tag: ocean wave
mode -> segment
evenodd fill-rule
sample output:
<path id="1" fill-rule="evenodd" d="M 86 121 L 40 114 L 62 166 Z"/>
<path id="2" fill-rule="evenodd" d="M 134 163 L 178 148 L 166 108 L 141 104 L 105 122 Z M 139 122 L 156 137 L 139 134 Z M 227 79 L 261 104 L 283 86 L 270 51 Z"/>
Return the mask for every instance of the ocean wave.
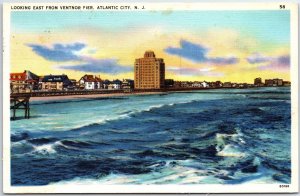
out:
<path id="1" fill-rule="evenodd" d="M 24 122 L 13 121 L 11 149 L 12 159 L 12 185 L 46 185 L 53 182 L 79 183 L 120 184 L 224 184 L 234 184 L 264 182 L 266 175 L 270 181 L 290 182 L 290 137 L 290 106 L 284 101 L 274 101 L 266 99 L 256 100 L 252 99 L 250 94 L 243 98 L 238 95 L 217 96 L 173 94 L 168 96 L 147 98 L 134 96 L 125 101 L 111 101 L 104 105 L 97 103 L 71 103 L 67 116 L 64 113 L 65 108 L 56 107 L 48 105 L 49 110 L 44 110 L 43 106 L 33 106 L 33 112 L 49 112 L 49 116 L 45 116 L 45 125 L 38 119 L 24 120 Z M 28 164 L 24 167 L 23 162 L 29 162 L 34 164 Z M 52 128 L 62 126 L 59 130 Z M 274 117 L 274 121 L 268 119 Z M 262 108 L 267 107 L 268 111 Z"/>
<path id="2" fill-rule="evenodd" d="M 158 170 L 154 170 L 150 173 L 136 174 L 127 174 L 117 173 L 113 172 L 107 175 L 103 176 L 99 178 L 76 178 L 69 180 L 65 180 L 55 183 L 51 183 L 51 185 L 56 184 L 63 185 L 70 184 L 74 185 L 95 184 L 109 185 L 118 184 L 172 184 L 176 183 L 181 184 L 189 184 L 204 183 L 206 178 L 215 178 L 212 176 L 208 176 L 208 172 L 205 170 L 201 170 L 190 167 L 184 166 L 179 164 L 171 164 L 175 161 L 163 161 L 158 163 L 147 166 L 150 168 L 159 168 Z"/>
<path id="3" fill-rule="evenodd" d="M 27 140 L 29 143 L 36 145 L 46 144 L 54 142 L 58 140 L 57 138 L 47 138 L 44 137 L 40 138 L 35 138 Z"/>
<path id="4" fill-rule="evenodd" d="M 217 133 L 216 136 L 217 146 L 216 144 L 217 154 L 218 156 L 229 157 L 244 157 L 248 154 L 246 152 L 241 149 L 241 146 L 245 145 L 246 143 L 243 138 L 243 135 L 239 129 L 235 129 L 235 131 L 231 132 L 234 134 L 223 134 Z"/>
<path id="5" fill-rule="evenodd" d="M 105 119 L 98 120 L 97 122 L 86 123 L 85 125 L 79 125 L 72 128 L 71 131 L 76 131 L 81 130 L 88 127 L 102 125 L 106 123 L 111 123 L 109 122 L 125 119 L 135 117 L 135 115 L 145 112 L 151 112 L 157 109 L 164 107 L 168 107 L 177 105 L 181 104 L 185 104 L 194 102 L 197 100 L 191 100 L 189 101 L 180 102 L 174 103 L 170 103 L 153 105 L 148 107 L 144 109 L 136 109 L 133 111 L 128 111 L 122 112 L 115 116 L 105 118 Z"/>
<path id="6" fill-rule="evenodd" d="M 29 139 L 29 133 L 25 132 L 23 132 L 19 134 L 11 134 L 11 140 L 12 142 L 16 142 L 27 139 L 28 137 Z"/>
<path id="7" fill-rule="evenodd" d="M 74 185 L 84 185 L 88 184 L 101 185 L 123 185 L 142 184 L 146 185 L 157 184 L 233 184 L 242 183 L 247 184 L 262 183 L 266 183 L 271 181 L 273 183 L 279 183 L 273 179 L 269 177 L 270 171 L 266 171 L 263 169 L 261 169 L 254 174 L 246 170 L 251 170 L 248 168 L 244 167 L 244 172 L 237 171 L 233 173 L 226 170 L 218 169 L 220 170 L 203 169 L 198 169 L 187 165 L 194 165 L 193 160 L 177 161 L 170 161 L 164 161 L 147 166 L 151 168 L 156 168 L 149 173 L 135 174 L 129 174 L 119 173 L 113 172 L 107 175 L 101 175 L 97 178 L 81 178 L 77 177 L 69 180 L 63 180 L 56 183 L 51 183 L 51 185 L 59 184 L 60 185 L 65 185 L 69 184 Z M 256 167 L 255 163 L 251 164 Z"/>
<path id="8" fill-rule="evenodd" d="M 50 144 L 46 144 L 38 146 L 34 145 L 33 146 L 34 149 L 32 153 L 37 153 L 45 155 L 52 154 L 56 153 L 56 150 L 54 149 L 56 145 L 59 145 L 59 142 L 57 142 Z"/>
<path id="9" fill-rule="evenodd" d="M 239 147 L 229 144 L 227 145 L 225 145 L 223 149 L 217 153 L 218 156 L 233 157 L 244 157 L 245 155 L 246 154 L 242 152 L 237 148 Z"/>

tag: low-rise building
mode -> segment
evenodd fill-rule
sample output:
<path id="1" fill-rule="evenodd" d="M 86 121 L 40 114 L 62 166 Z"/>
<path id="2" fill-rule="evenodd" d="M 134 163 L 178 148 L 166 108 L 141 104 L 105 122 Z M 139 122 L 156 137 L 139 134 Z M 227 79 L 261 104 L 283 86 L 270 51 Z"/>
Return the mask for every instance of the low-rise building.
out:
<path id="1" fill-rule="evenodd" d="M 182 81 L 181 83 L 181 87 L 184 88 L 192 88 L 192 86 L 193 82 L 187 81 Z"/>
<path id="2" fill-rule="evenodd" d="M 289 81 L 283 81 L 283 86 L 291 86 L 291 82 Z"/>
<path id="3" fill-rule="evenodd" d="M 214 82 L 210 82 L 209 85 L 211 88 L 218 88 L 222 87 L 223 83 L 220 81 L 216 81 Z"/>
<path id="4" fill-rule="evenodd" d="M 42 90 L 49 91 L 63 90 L 67 90 L 73 88 L 72 83 L 69 79 L 68 76 L 63 74 L 64 75 L 46 75 L 42 80 Z"/>
<path id="5" fill-rule="evenodd" d="M 100 77 L 99 77 L 92 75 L 86 75 L 88 74 L 84 75 L 79 81 L 79 85 L 82 86 L 80 87 L 86 90 L 90 90 L 101 89 L 103 88 L 103 83 Z"/>
<path id="6" fill-rule="evenodd" d="M 246 83 L 239 83 L 238 86 L 238 88 L 248 88 L 248 84 Z"/>
<path id="7" fill-rule="evenodd" d="M 224 88 L 231 88 L 232 87 L 232 83 L 230 82 L 224 82 L 223 85 Z"/>
<path id="8" fill-rule="evenodd" d="M 259 77 L 260 78 L 255 78 L 254 81 L 254 85 L 259 86 L 260 86 L 264 83 L 262 83 L 262 79 Z"/>
<path id="9" fill-rule="evenodd" d="M 181 83 L 183 82 L 179 81 L 174 81 L 174 86 L 173 84 L 174 88 L 181 88 Z"/>
<path id="10" fill-rule="evenodd" d="M 128 79 L 123 79 L 121 87 L 123 89 L 133 89 L 134 87 L 134 80 Z"/>
<path id="11" fill-rule="evenodd" d="M 232 83 L 231 86 L 233 88 L 238 88 L 242 86 L 242 84 L 234 83 Z"/>
<path id="12" fill-rule="evenodd" d="M 204 88 L 209 88 L 210 86 L 208 82 L 204 81 L 202 82 L 201 83 L 201 87 Z"/>
<path id="13" fill-rule="evenodd" d="M 202 86 L 201 82 L 197 81 L 194 81 L 191 85 L 191 87 L 196 88 L 201 88 Z"/>
<path id="14" fill-rule="evenodd" d="M 174 86 L 174 80 L 172 79 L 165 79 L 165 86 L 166 88 L 170 88 Z"/>
<path id="15" fill-rule="evenodd" d="M 39 77 L 35 74 L 27 70 L 23 71 L 25 72 L 17 73 L 11 73 L 10 76 L 10 80 L 11 92 L 14 93 L 19 92 L 17 93 L 26 92 L 30 92 L 33 90 L 38 90 L 38 87 Z"/>
<path id="16" fill-rule="evenodd" d="M 273 86 L 274 85 L 274 81 L 271 79 L 266 79 L 265 82 L 265 86 Z"/>
<path id="17" fill-rule="evenodd" d="M 111 81 L 106 79 L 106 80 L 103 81 L 103 87 L 104 89 L 108 89 L 108 87 L 111 83 Z"/>
<path id="18" fill-rule="evenodd" d="M 268 86 L 283 86 L 283 79 L 280 79 L 277 78 L 273 79 L 266 79 L 265 81 L 265 85 Z"/>
<path id="19" fill-rule="evenodd" d="M 75 80 L 77 79 L 70 79 L 70 80 L 72 84 L 72 90 L 76 90 L 80 89 L 80 86 L 78 81 Z"/>
<path id="20" fill-rule="evenodd" d="M 121 81 L 117 79 L 118 80 L 114 80 L 108 85 L 108 89 L 121 89 L 122 85 L 122 82 Z"/>
<path id="21" fill-rule="evenodd" d="M 283 86 L 283 79 L 281 79 L 275 78 L 277 79 L 273 79 L 275 85 L 278 86 Z"/>

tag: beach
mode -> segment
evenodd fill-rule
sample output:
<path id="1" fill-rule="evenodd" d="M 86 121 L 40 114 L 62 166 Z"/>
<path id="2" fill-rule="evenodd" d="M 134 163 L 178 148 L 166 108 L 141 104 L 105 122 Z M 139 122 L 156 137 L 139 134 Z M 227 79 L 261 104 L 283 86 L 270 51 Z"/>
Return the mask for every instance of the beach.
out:
<path id="1" fill-rule="evenodd" d="M 94 94 L 78 95 L 74 95 L 56 96 L 52 96 L 36 97 L 32 97 L 31 96 L 30 101 L 54 101 L 63 100 L 80 99 L 87 99 L 85 98 L 91 99 L 96 98 L 94 99 L 101 98 L 120 97 L 127 96 L 140 95 L 144 95 L 161 94 L 165 94 L 165 92 L 136 92 L 132 93 L 118 93 L 100 94 Z"/>

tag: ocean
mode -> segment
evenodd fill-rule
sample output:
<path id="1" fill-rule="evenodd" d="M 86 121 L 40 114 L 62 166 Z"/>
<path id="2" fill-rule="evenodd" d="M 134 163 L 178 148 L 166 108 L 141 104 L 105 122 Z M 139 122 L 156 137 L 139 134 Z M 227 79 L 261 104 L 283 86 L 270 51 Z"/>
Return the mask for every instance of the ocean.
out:
<path id="1" fill-rule="evenodd" d="M 256 184 L 291 183 L 291 100 L 289 87 L 270 88 L 232 89 L 223 89 L 207 90 L 150 95 L 137 95 L 118 97 L 90 99 L 86 98 L 55 101 L 31 101 L 31 118 L 11 121 L 11 186 L 62 184 L 238 184 Z"/>

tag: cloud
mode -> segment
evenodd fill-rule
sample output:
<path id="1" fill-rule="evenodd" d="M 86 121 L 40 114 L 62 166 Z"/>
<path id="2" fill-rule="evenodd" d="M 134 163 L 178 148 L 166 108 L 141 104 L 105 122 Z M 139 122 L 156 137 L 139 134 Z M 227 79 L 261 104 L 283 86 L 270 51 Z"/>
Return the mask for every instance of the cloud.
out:
<path id="1" fill-rule="evenodd" d="M 215 72 L 214 73 L 213 68 L 180 68 L 176 68 L 172 67 L 174 68 L 168 68 L 167 70 L 172 73 L 180 75 L 191 76 L 207 76 L 220 77 L 224 76 L 224 74 L 219 72 Z"/>
<path id="2" fill-rule="evenodd" d="M 289 70 L 290 66 L 290 57 L 289 55 L 285 55 L 274 57 L 268 56 L 264 56 L 258 53 L 255 53 L 253 54 L 247 58 L 246 57 L 247 61 L 251 64 L 261 64 L 258 67 L 259 70 L 270 70 L 285 71 Z"/>
<path id="3" fill-rule="evenodd" d="M 78 52 L 85 48 L 87 44 L 81 43 L 74 43 L 72 44 L 54 44 L 51 48 L 42 45 L 32 44 L 27 44 L 27 46 L 31 47 L 34 52 L 38 55 L 46 59 L 46 60 L 58 62 L 63 62 L 80 61 L 80 63 L 76 65 L 58 65 L 57 68 L 61 69 L 78 71 L 87 72 L 93 72 L 97 73 L 100 72 L 104 73 L 115 74 L 132 71 L 132 66 L 124 66 L 119 64 L 117 59 L 112 58 L 104 59 L 99 59 L 91 57 L 78 54 Z M 87 53 L 94 53 L 96 49 L 90 49 Z"/>
<path id="4" fill-rule="evenodd" d="M 80 60 L 80 57 L 73 52 L 79 51 L 85 47 L 86 45 L 82 43 L 75 43 L 73 44 L 54 44 L 52 48 L 47 47 L 42 45 L 32 44 L 27 44 L 35 53 L 47 60 L 52 61 L 59 62 L 63 62 L 75 60 Z"/>
<path id="5" fill-rule="evenodd" d="M 263 70 L 268 70 L 285 71 L 289 71 L 290 69 L 290 56 L 288 55 L 283 55 L 285 56 L 280 56 L 276 58 L 272 58 L 268 64 L 258 67 L 258 69 Z"/>
<path id="6" fill-rule="evenodd" d="M 208 63 L 220 65 L 232 64 L 236 64 L 239 60 L 235 57 L 208 57 L 207 55 L 209 51 L 209 49 L 199 44 L 196 44 L 182 39 L 181 41 L 180 39 L 180 46 L 179 48 L 173 47 L 167 47 L 164 51 L 169 54 L 174 55 L 180 56 L 194 62 L 203 63 Z"/>
<path id="7" fill-rule="evenodd" d="M 271 58 L 269 57 L 264 56 L 258 53 L 255 53 L 250 56 L 246 58 L 249 63 L 251 64 L 262 63 L 267 62 L 271 60 Z"/>
<path id="8" fill-rule="evenodd" d="M 128 72 L 132 71 L 132 67 L 119 65 L 117 59 L 99 59 L 95 60 L 89 61 L 87 63 L 76 65 L 62 65 L 58 66 L 59 69 L 72 70 L 86 72 L 99 72 L 113 74 L 117 74 L 121 73 Z"/>

